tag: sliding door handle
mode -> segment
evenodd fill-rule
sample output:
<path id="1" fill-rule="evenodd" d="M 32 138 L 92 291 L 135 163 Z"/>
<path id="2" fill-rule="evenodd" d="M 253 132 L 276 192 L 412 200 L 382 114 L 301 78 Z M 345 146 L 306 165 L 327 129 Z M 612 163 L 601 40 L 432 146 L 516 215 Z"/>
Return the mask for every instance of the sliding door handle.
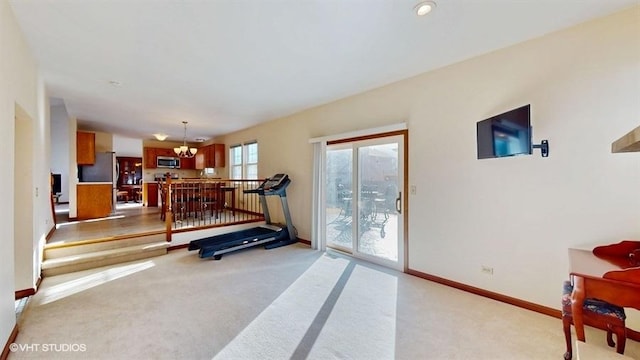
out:
<path id="1" fill-rule="evenodd" d="M 399 194 L 397 198 L 396 199 L 396 204 L 395 202 L 396 207 L 396 211 L 400 214 L 402 213 L 401 204 L 402 194 L 400 191 Z"/>

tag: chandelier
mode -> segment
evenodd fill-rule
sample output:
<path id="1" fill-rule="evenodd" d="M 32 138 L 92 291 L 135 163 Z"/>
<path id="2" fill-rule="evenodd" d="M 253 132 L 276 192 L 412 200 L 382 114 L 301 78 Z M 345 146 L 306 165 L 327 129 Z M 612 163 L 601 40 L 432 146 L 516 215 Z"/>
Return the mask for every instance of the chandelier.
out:
<path id="1" fill-rule="evenodd" d="M 197 152 L 198 149 L 193 147 L 189 148 L 186 143 L 186 129 L 187 121 L 181 121 L 184 125 L 184 132 L 183 145 L 179 147 L 176 147 L 173 149 L 177 156 L 181 158 L 190 158 L 194 157 Z"/>

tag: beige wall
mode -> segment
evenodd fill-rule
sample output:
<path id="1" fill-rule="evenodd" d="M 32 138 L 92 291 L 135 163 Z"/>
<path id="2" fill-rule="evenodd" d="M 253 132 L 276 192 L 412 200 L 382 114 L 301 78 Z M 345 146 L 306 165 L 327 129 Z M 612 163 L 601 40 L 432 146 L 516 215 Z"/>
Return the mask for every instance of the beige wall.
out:
<path id="1" fill-rule="evenodd" d="M 113 134 L 113 150 L 118 157 L 138 157 L 142 158 L 143 152 L 143 140 Z"/>
<path id="2" fill-rule="evenodd" d="M 96 153 L 103 152 L 113 152 L 113 135 L 110 133 L 99 132 L 95 132 L 95 149 Z"/>
<path id="3" fill-rule="evenodd" d="M 15 281 L 15 289 L 26 289 L 34 287 L 33 274 L 33 267 L 23 266 L 21 264 L 33 264 L 32 255 L 34 231 L 33 226 L 27 226 L 34 222 L 34 202 L 27 201 L 30 197 L 34 176 L 32 166 L 23 166 L 24 164 L 31 165 L 34 154 L 32 147 L 23 145 L 34 143 L 33 135 L 35 134 L 33 120 L 18 104 L 15 111 L 15 139 L 16 149 L 14 153 L 15 166 L 13 171 L 14 183 L 14 230 L 13 237 L 14 241 Z"/>
<path id="4" fill-rule="evenodd" d="M 259 145 L 259 176 L 265 177 L 277 172 L 288 172 L 292 179 L 288 198 L 295 225 L 301 238 L 311 239 L 312 146 L 307 141 L 311 138 L 407 121 L 409 131 L 409 184 L 417 187 L 417 193 L 409 197 L 409 268 L 558 309 L 561 281 L 568 277 L 567 248 L 586 243 L 609 243 L 631 238 L 640 238 L 639 213 L 640 154 L 610 154 L 610 143 L 640 123 L 640 6 L 630 10 L 434 71 L 381 88 L 226 136 L 222 139 L 227 145 L 257 138 Z M 476 121 L 525 104 L 531 104 L 535 143 L 548 138 L 551 149 L 549 158 L 541 158 L 537 150 L 533 156 L 483 160 L 476 160 Z M 493 277 L 480 273 L 481 265 L 494 267 Z"/>
<path id="5" fill-rule="evenodd" d="M 39 112 L 37 67 L 20 32 L 11 10 L 6 0 L 0 0 L 0 52 L 8 56 L 0 56 L 0 133 L 3 134 L 0 144 L 0 152 L 6 155 L 4 167 L 8 169 L 14 169 L 15 119 L 15 110 L 18 105 L 33 122 L 32 127 L 38 131 L 42 131 L 41 123 L 37 120 L 46 114 Z M 0 237 L 0 307 L 0 345 L 4 345 L 15 325 L 14 298 L 14 292 L 17 286 L 15 277 L 14 262 L 14 251 L 16 247 L 14 243 L 14 176 L 0 176 L 0 187 L 3 191 L 3 200 L 0 204 L 0 227 L 6 236 Z M 35 220 L 30 216 L 31 223 L 25 226 L 32 226 L 38 231 L 47 218 L 38 212 Z M 39 144 L 27 143 L 23 145 L 33 149 L 34 156 L 41 155 Z M 39 204 L 40 200 L 33 195 L 20 200 L 26 202 Z M 19 267 L 34 268 L 33 261 Z M 41 136 L 32 136 L 33 141 L 39 141 Z M 41 174 L 42 170 L 32 172 L 36 176 Z M 32 243 L 35 239 L 24 239 L 28 243 Z M 25 271 L 27 277 L 34 272 Z M 37 250 L 27 250 L 36 254 Z M 22 276 L 17 282 L 23 282 Z M 38 180 L 34 184 L 41 184 Z"/>
<path id="6" fill-rule="evenodd" d="M 69 117 L 68 136 L 70 140 L 68 146 L 68 158 L 67 160 L 69 164 L 69 218 L 77 218 L 77 188 L 78 180 L 77 157 L 77 130 L 78 132 L 77 123 L 77 118 L 73 117 Z"/>
<path id="7" fill-rule="evenodd" d="M 50 124 L 51 132 L 51 172 L 61 174 L 62 188 L 62 193 L 59 199 L 60 202 L 69 202 L 70 192 L 69 182 L 70 180 L 70 169 L 71 165 L 69 161 L 69 144 L 71 140 L 75 141 L 75 138 L 69 138 L 69 117 L 65 104 L 58 104 L 51 107 L 51 120 Z"/>
<path id="8" fill-rule="evenodd" d="M 44 245 L 46 244 L 46 236 L 52 229 L 54 225 L 53 214 L 51 209 L 50 182 L 51 157 L 50 114 L 50 105 L 44 81 L 40 73 L 36 81 L 36 96 L 37 104 L 36 116 L 34 120 L 33 147 L 33 155 L 31 163 L 33 177 L 32 182 L 32 188 L 29 194 L 33 202 L 33 214 L 31 218 L 34 230 L 29 251 L 29 261 L 19 262 L 17 268 L 28 268 L 30 272 L 28 278 L 24 278 L 25 286 L 20 286 L 17 280 L 16 289 L 20 290 L 34 288 L 40 276 Z"/>

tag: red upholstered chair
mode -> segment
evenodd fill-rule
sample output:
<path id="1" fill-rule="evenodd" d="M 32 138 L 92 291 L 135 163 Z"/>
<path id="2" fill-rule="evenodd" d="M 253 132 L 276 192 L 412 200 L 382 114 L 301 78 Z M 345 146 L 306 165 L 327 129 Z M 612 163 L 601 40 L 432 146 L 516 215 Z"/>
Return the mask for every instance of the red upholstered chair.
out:
<path id="1" fill-rule="evenodd" d="M 585 299 L 583 309 L 583 318 L 584 324 L 607 331 L 607 342 L 610 347 L 616 346 L 617 353 L 623 354 L 626 342 L 626 327 L 625 322 L 626 316 L 623 308 L 611 304 L 597 299 Z M 572 358 L 572 350 L 571 327 L 573 320 L 570 297 L 573 290 L 573 287 L 570 281 L 565 281 L 563 285 L 562 300 L 562 317 L 563 327 L 566 343 L 566 352 L 564 355 L 564 359 L 568 360 Z M 613 339 L 614 332 L 616 335 L 617 346 Z"/>

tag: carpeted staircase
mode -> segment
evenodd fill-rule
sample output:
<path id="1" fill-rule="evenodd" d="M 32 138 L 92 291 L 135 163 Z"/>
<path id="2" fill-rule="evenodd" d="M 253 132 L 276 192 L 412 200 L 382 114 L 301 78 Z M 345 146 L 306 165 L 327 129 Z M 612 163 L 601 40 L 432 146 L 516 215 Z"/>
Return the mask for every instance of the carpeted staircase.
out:
<path id="1" fill-rule="evenodd" d="M 44 276 L 51 276 L 94 268 L 146 258 L 153 257 L 166 254 L 169 243 L 165 241 L 165 233 L 157 233 L 139 234 L 135 236 L 122 238 L 111 238 L 79 241 L 70 243 L 61 243 L 47 244 L 44 249 L 44 259 L 42 265 L 42 272 Z"/>

